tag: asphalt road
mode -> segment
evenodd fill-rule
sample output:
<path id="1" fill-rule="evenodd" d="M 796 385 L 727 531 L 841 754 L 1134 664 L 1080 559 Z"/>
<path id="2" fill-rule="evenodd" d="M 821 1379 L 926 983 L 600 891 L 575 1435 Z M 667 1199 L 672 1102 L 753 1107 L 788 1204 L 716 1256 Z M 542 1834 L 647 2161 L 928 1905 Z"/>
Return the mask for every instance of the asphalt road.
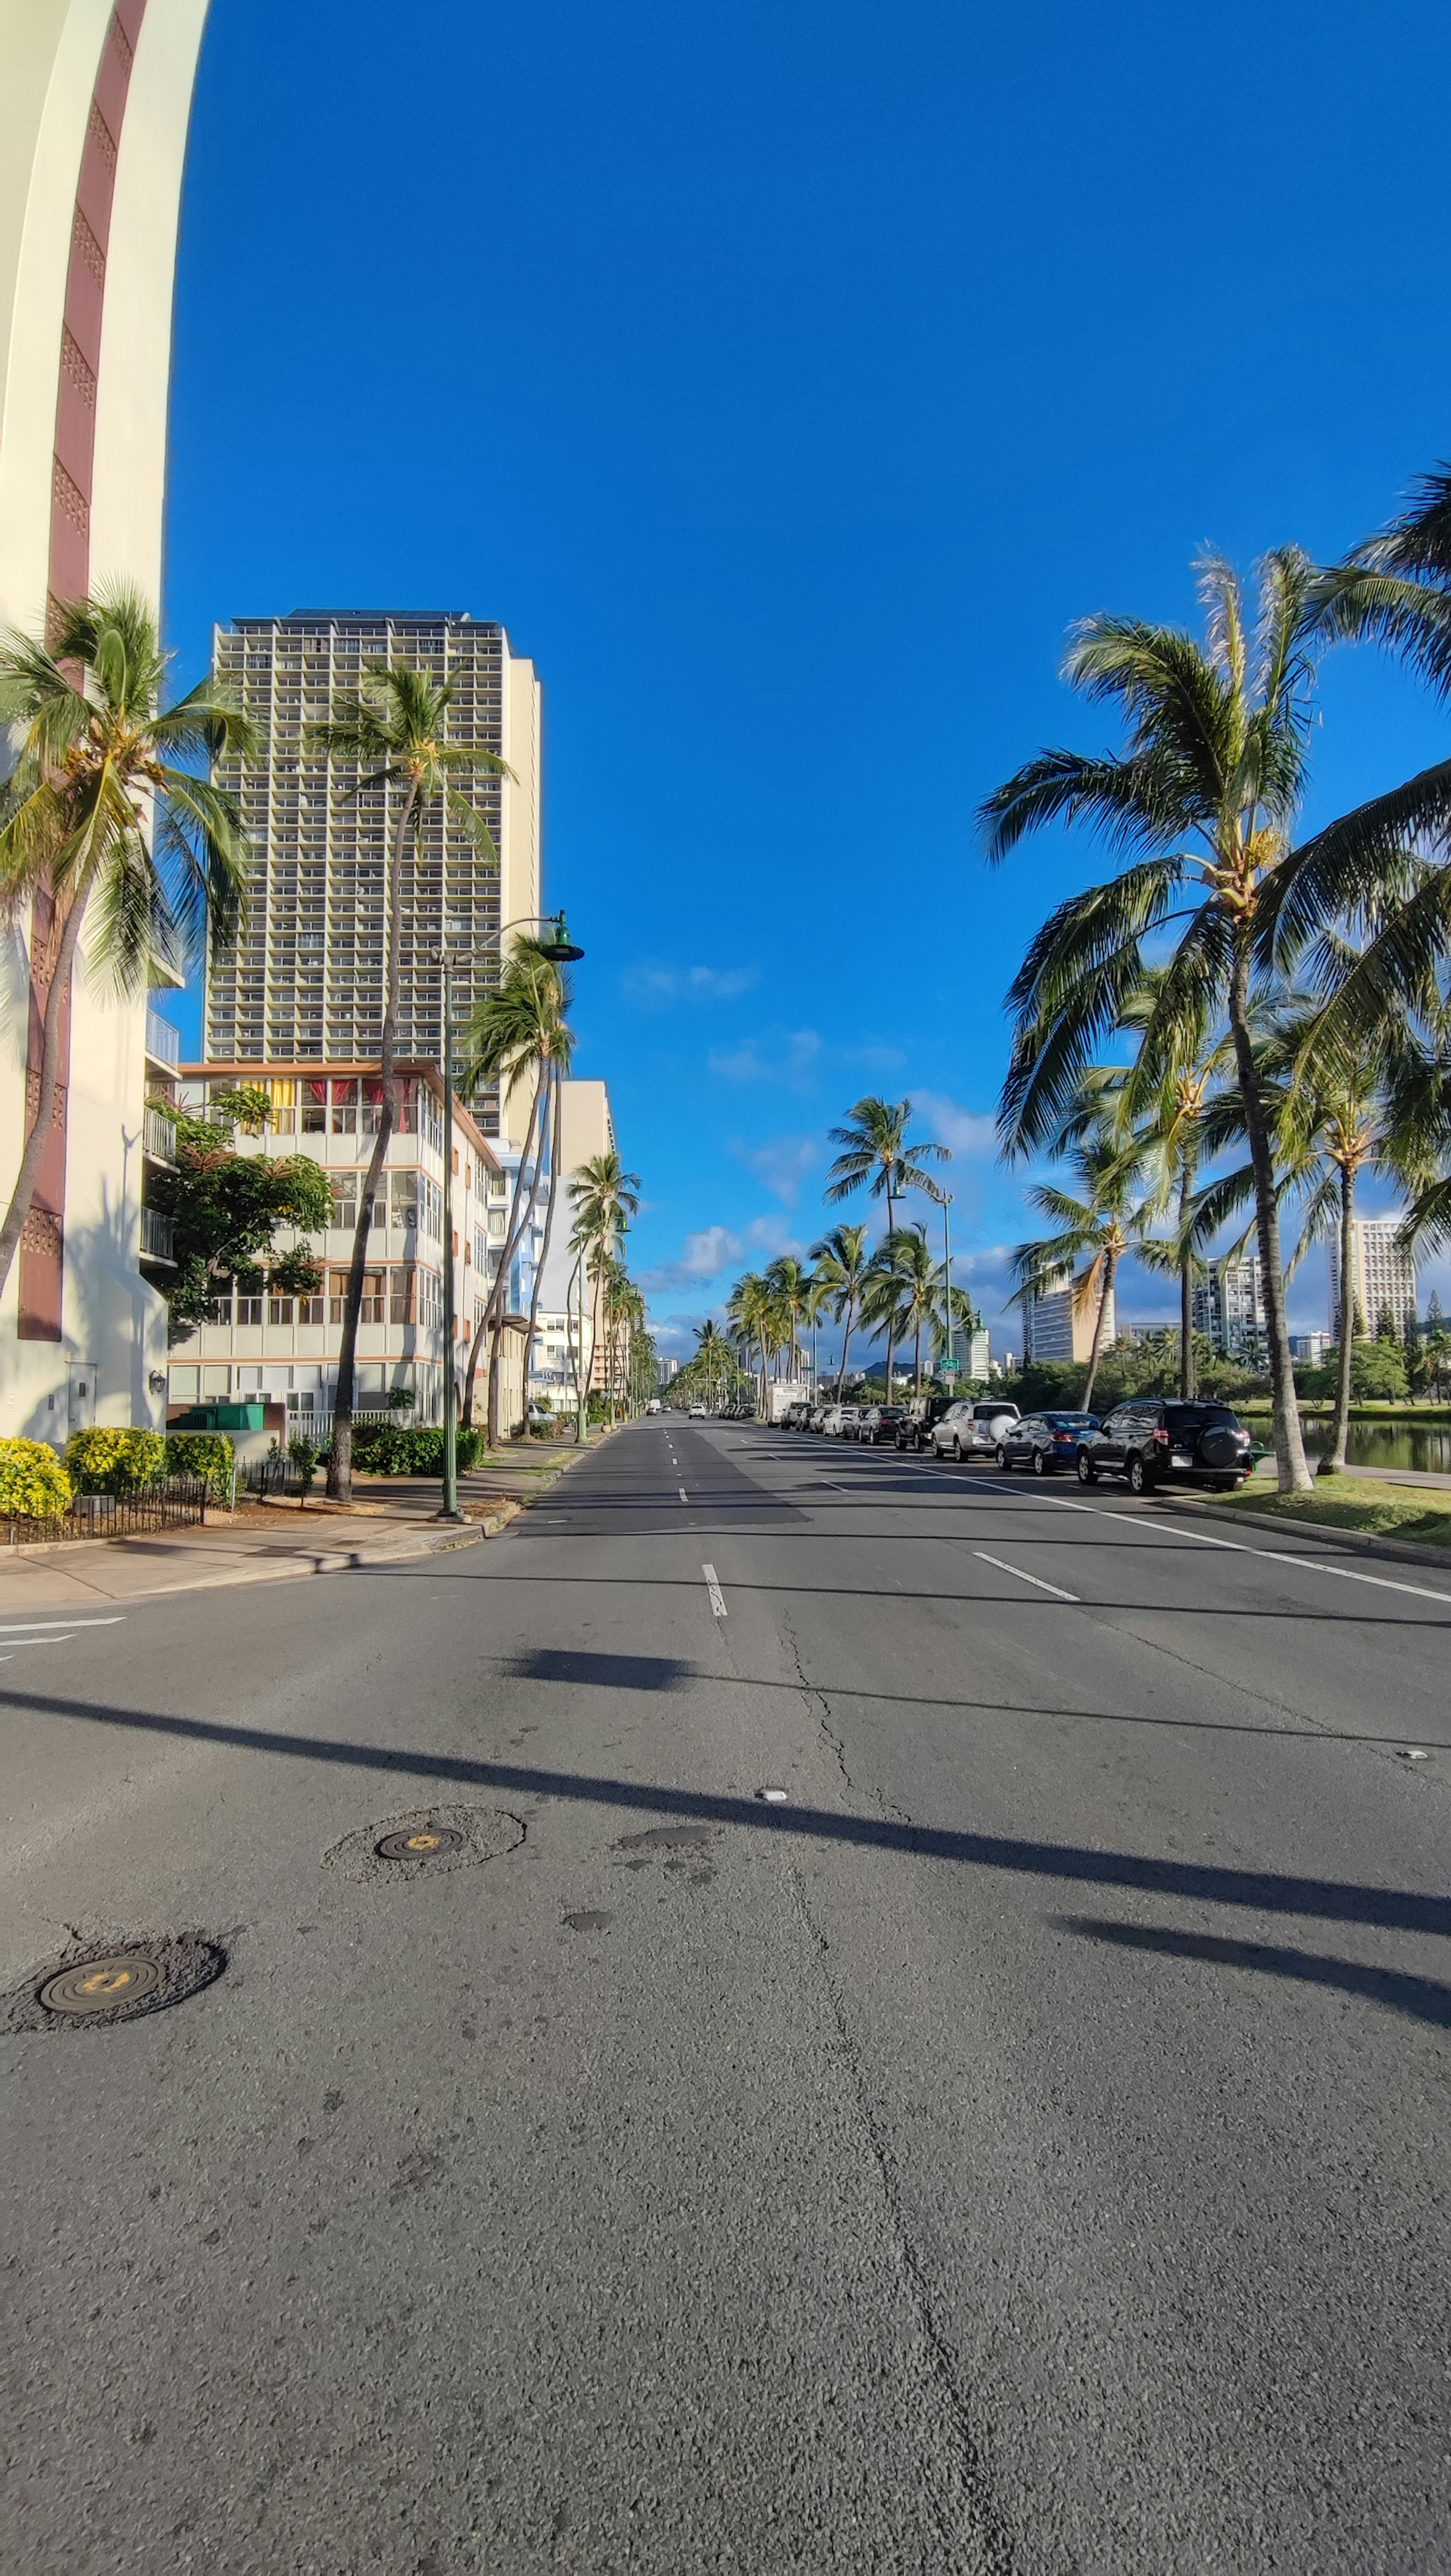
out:
<path id="1" fill-rule="evenodd" d="M 10 2576 L 475 2576 L 988 2570 L 1025 2576 L 1451 2570 L 1448 2264 L 1451 1576 L 1252 1532 L 1221 1545 L 1194 1515 L 739 1426 L 663 1422 L 617 1435 L 506 1536 L 414 1565 L 134 1605 L 114 1624 L 1 1637 L 5 1985 L 85 1942 L 201 1930 L 225 1945 L 226 1973 L 174 2008 L 110 2028 L 55 2026 L 3 2040 L 9 2232 L 4 2565 Z M 464 1836 L 446 1857 L 390 1871 L 373 1847 L 400 1819 Z"/>

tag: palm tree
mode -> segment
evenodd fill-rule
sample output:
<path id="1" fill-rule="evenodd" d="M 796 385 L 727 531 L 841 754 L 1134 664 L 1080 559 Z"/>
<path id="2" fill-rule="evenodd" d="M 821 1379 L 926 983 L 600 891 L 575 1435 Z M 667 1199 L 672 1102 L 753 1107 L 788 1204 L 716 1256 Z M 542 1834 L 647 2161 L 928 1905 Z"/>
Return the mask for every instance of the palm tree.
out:
<path id="1" fill-rule="evenodd" d="M 722 1400 L 722 1374 L 728 1362 L 728 1346 L 722 1333 L 714 1321 L 709 1319 L 697 1332 L 697 1349 L 693 1366 L 699 1366 L 707 1399 L 714 1406 Z"/>
<path id="2" fill-rule="evenodd" d="M 511 1087 L 528 1077 L 531 1084 L 530 1109 L 497 1269 L 472 1338 L 465 1382 L 463 1421 L 472 1422 L 477 1370 L 486 1334 L 490 1339 L 488 1386 L 488 1440 L 495 1446 L 501 1431 L 503 1324 L 512 1266 L 536 1209 L 547 1155 L 552 1173 L 544 1245 L 535 1268 L 525 1365 L 526 1380 L 557 1194 L 562 1082 L 571 1061 L 575 1039 L 566 1017 L 571 995 L 558 964 L 537 939 L 523 935 L 515 939 L 497 985 L 478 999 L 461 1036 L 464 1087 L 497 1081 Z"/>
<path id="3" fill-rule="evenodd" d="M 946 1288 L 945 1284 L 939 1286 L 931 1320 L 933 1351 L 940 1362 L 954 1355 L 956 1337 L 961 1334 L 969 1337 L 982 1329 L 982 1319 L 969 1291 L 956 1285 Z"/>
<path id="4" fill-rule="evenodd" d="M 808 1318 L 813 1282 L 811 1274 L 796 1255 L 782 1255 L 772 1260 L 764 1275 L 768 1287 L 777 1300 L 784 1320 L 790 1355 L 790 1374 L 794 1381 L 798 1370 L 798 1345 L 801 1328 Z"/>
<path id="5" fill-rule="evenodd" d="M 19 729 L 18 756 L 0 791 L 0 912 L 13 916 L 32 900 L 31 979 L 46 985 L 38 1091 L 0 1235 L 0 1291 L 6 1282 L 29 1214 L 56 1104 L 62 1031 L 83 923 L 93 904 L 97 928 L 89 958 L 124 994 L 144 985 L 154 961 L 179 962 L 209 937 L 214 950 L 234 937 L 244 911 L 242 824 L 234 798 L 177 763 L 253 756 L 258 737 L 220 680 L 207 679 L 163 710 L 166 664 L 155 615 L 138 591 L 118 584 L 60 610 L 49 646 L 12 630 L 0 636 L 0 722 Z"/>
<path id="6" fill-rule="evenodd" d="M 398 1113 L 395 1067 L 401 935 L 400 874 L 410 841 L 416 853 L 430 808 L 452 820 L 480 850 L 496 858 L 495 844 L 481 816 L 453 782 L 461 774 L 511 775 L 504 760 L 483 745 L 447 739 L 447 716 L 453 690 L 405 664 L 373 663 L 365 668 L 358 691 L 338 694 L 330 721 L 307 727 L 305 744 L 312 756 L 357 766 L 359 774 L 346 796 L 383 791 L 397 796 L 385 894 L 388 929 L 385 993 L 380 1045 L 380 1097 L 374 1146 L 361 1188 L 343 1315 L 327 1482 L 329 1497 L 351 1499 L 356 1344 L 374 1205 Z M 449 1351 L 444 1365 L 452 1370 L 456 1355 Z"/>
<path id="7" fill-rule="evenodd" d="M 777 1344 L 780 1322 L 778 1304 L 765 1278 L 759 1273 L 746 1273 L 735 1285 L 727 1302 L 727 1311 L 743 1343 L 748 1347 L 753 1343 L 761 1354 L 761 1388 L 757 1418 L 766 1418 L 769 1413 L 768 1381 L 770 1356 Z"/>
<path id="8" fill-rule="evenodd" d="M 864 1322 L 888 1328 L 889 1352 L 896 1341 L 914 1338 L 914 1394 L 921 1394 L 923 1329 L 941 1312 L 941 1275 L 927 1244 L 924 1226 L 898 1227 L 882 1241 L 868 1268 L 862 1309 Z M 886 1394 L 890 1401 L 890 1358 Z"/>
<path id="9" fill-rule="evenodd" d="M 1064 672 L 1091 700 L 1117 703 L 1129 730 L 1125 754 L 1085 755 L 1059 750 L 1038 755 L 988 799 L 981 813 L 989 859 L 998 863 L 1029 833 L 1056 819 L 1088 821 L 1126 856 L 1119 875 L 1059 905 L 1034 940 L 1008 997 L 1017 1023 L 1000 1119 L 1007 1151 L 1022 1154 L 1046 1137 L 1143 975 L 1143 942 L 1176 925 L 1158 996 L 1139 1037 L 1139 1060 L 1148 1083 L 1185 1050 L 1189 1031 L 1220 1014 L 1229 1026 L 1254 1175 L 1256 1221 L 1265 1287 L 1277 1465 L 1282 1490 L 1310 1491 L 1288 1343 L 1271 1120 L 1255 1062 L 1250 994 L 1277 935 L 1289 939 L 1281 896 L 1292 869 L 1291 830 L 1305 782 L 1313 673 L 1310 651 L 1320 609 L 1309 559 L 1291 547 L 1269 554 L 1258 567 L 1258 612 L 1251 632 L 1238 578 L 1219 557 L 1205 557 L 1197 569 L 1207 628 L 1204 645 L 1177 629 L 1101 614 L 1077 630 Z M 1303 941 L 1323 929 L 1326 916 L 1312 906 L 1297 913 L 1292 936 Z"/>
<path id="10" fill-rule="evenodd" d="M 844 1326 L 836 1393 L 840 1401 L 845 1380 L 853 1321 L 859 1307 L 869 1259 L 865 1226 L 842 1224 L 812 1246 L 809 1257 L 817 1266 L 815 1275 L 830 1306 L 834 1319 Z"/>
<path id="11" fill-rule="evenodd" d="M 1030 1202 L 1057 1225 L 1054 1235 L 1017 1247 L 1011 1261 L 1021 1304 L 1058 1286 L 1076 1261 L 1084 1265 L 1070 1283 L 1074 1316 L 1093 1312 L 1094 1322 L 1086 1382 L 1080 1402 L 1089 1410 L 1103 1349 L 1105 1323 L 1122 1258 L 1131 1249 L 1143 1256 L 1163 1249 L 1150 1232 L 1156 1212 L 1154 1196 L 1135 1197 L 1142 1170 L 1142 1156 L 1123 1148 L 1108 1126 L 1076 1146 L 1068 1159 L 1081 1195 L 1054 1184 L 1036 1184 L 1028 1193 Z"/>
<path id="12" fill-rule="evenodd" d="M 1374 1034 L 1388 996 L 1411 1000 L 1451 945 L 1451 764 L 1448 758 L 1336 820 L 1302 847 L 1279 904 L 1281 953 L 1293 957 L 1329 918 L 1356 920 L 1370 899 L 1379 899 L 1382 918 L 1351 973 L 1339 982 L 1327 971 L 1329 1006 L 1308 1042 L 1349 1048 Z M 1443 703 L 1451 702 L 1451 464 L 1444 463 L 1415 485 L 1404 510 L 1383 532 L 1358 546 L 1344 564 L 1321 576 L 1316 596 L 1318 634 L 1327 640 L 1371 640 L 1400 655 Z M 1440 860 L 1408 889 L 1401 872 L 1407 847 L 1434 850 Z"/>
<path id="13" fill-rule="evenodd" d="M 585 1261 L 591 1282 L 592 1349 L 602 1348 L 602 1293 L 607 1269 L 616 1261 L 629 1224 L 639 1207 L 640 1175 L 625 1170 L 618 1152 L 612 1149 L 581 1164 L 569 1183 L 575 1218 L 570 1245 Z"/>
<path id="14" fill-rule="evenodd" d="M 870 1095 L 855 1104 L 845 1125 L 829 1130 L 830 1140 L 843 1148 L 830 1167 L 824 1197 L 827 1204 L 838 1204 L 865 1186 L 872 1197 L 886 1197 L 887 1232 L 896 1229 L 895 1200 L 914 1188 L 940 1203 L 939 1187 L 923 1167 L 930 1159 L 940 1162 L 951 1159 L 946 1148 L 935 1142 L 908 1144 L 906 1134 L 913 1110 L 910 1099 L 894 1104 Z"/>

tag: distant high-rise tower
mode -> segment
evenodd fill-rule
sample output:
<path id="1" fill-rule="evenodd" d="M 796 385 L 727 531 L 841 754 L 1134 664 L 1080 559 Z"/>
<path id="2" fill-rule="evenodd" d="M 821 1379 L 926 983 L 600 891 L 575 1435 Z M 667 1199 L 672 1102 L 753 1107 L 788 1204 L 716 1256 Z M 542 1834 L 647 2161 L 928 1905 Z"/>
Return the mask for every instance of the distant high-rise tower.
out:
<path id="1" fill-rule="evenodd" d="M 1353 1329 L 1364 1336 L 1375 1336 L 1383 1314 L 1389 1312 L 1403 1336 L 1417 1314 L 1417 1277 L 1414 1259 L 1396 1240 L 1402 1217 L 1397 1213 L 1352 1220 L 1352 1290 L 1356 1311 Z M 1337 1231 L 1327 1238 L 1330 1330 L 1337 1342 L 1340 1334 L 1340 1245 Z"/>
<path id="2" fill-rule="evenodd" d="M 219 768 L 217 781 L 239 794 L 251 845 L 249 922 L 237 949 L 209 969 L 205 1010 L 205 1053 L 214 1060 L 366 1062 L 379 1051 L 384 991 L 386 869 L 399 792 L 359 792 L 359 769 L 309 755 L 304 728 L 330 718 L 337 695 L 356 692 L 368 664 L 392 660 L 424 671 L 450 686 L 449 734 L 497 753 L 509 764 L 510 779 L 462 770 L 455 781 L 486 820 L 499 852 L 497 869 L 435 805 L 426 815 L 420 847 L 404 856 L 400 882 L 401 988 L 397 1039 L 400 1055 L 440 1057 L 442 1045 L 441 983 L 437 956 L 446 917 L 451 947 L 470 953 L 454 980 L 457 1015 L 497 976 L 501 928 L 537 917 L 541 900 L 541 687 L 531 661 L 514 654 L 503 626 L 453 612 L 301 611 L 276 619 L 242 618 L 216 633 L 215 670 L 235 683 L 266 740 L 256 762 Z M 498 1095 L 480 1091 L 471 1104 L 486 1132 L 501 1132 Z M 501 1125 L 506 1136 L 514 1121 L 507 1101 Z"/>

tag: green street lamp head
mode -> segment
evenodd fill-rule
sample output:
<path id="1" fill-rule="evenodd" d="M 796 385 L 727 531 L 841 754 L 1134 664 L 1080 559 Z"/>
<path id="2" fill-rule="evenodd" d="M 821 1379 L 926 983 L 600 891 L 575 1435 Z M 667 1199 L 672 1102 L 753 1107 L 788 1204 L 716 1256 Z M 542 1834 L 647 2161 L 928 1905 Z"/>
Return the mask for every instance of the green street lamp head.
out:
<path id="1" fill-rule="evenodd" d="M 564 913 L 562 909 L 553 919 L 550 932 L 539 940 L 538 945 L 543 954 L 552 962 L 560 965 L 581 960 L 585 954 L 583 948 L 570 939 Z"/>

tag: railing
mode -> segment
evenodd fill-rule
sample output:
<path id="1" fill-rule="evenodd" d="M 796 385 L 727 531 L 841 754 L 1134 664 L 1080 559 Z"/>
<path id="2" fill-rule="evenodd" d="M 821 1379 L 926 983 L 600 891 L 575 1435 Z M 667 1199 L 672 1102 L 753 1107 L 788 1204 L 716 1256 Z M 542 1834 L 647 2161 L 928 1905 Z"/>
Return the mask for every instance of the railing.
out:
<path id="1" fill-rule="evenodd" d="M 170 1263 L 174 1260 L 174 1223 L 171 1217 L 143 1203 L 140 1212 L 140 1241 L 142 1257 Z"/>
<path id="2" fill-rule="evenodd" d="M 160 1109 L 152 1105 L 146 1105 L 143 1115 L 143 1150 L 151 1159 L 174 1165 L 176 1152 L 176 1123 Z"/>
<path id="3" fill-rule="evenodd" d="M 181 1042 L 179 1032 L 152 1007 L 148 1004 L 146 1016 L 146 1052 L 172 1069 L 179 1067 Z"/>
<path id="4" fill-rule="evenodd" d="M 7 1546 L 116 1538 L 174 1527 L 205 1525 L 209 1489 L 205 1478 L 182 1475 L 126 1495 L 77 1494 L 66 1513 L 46 1517 L 12 1516 L 2 1524 Z"/>

